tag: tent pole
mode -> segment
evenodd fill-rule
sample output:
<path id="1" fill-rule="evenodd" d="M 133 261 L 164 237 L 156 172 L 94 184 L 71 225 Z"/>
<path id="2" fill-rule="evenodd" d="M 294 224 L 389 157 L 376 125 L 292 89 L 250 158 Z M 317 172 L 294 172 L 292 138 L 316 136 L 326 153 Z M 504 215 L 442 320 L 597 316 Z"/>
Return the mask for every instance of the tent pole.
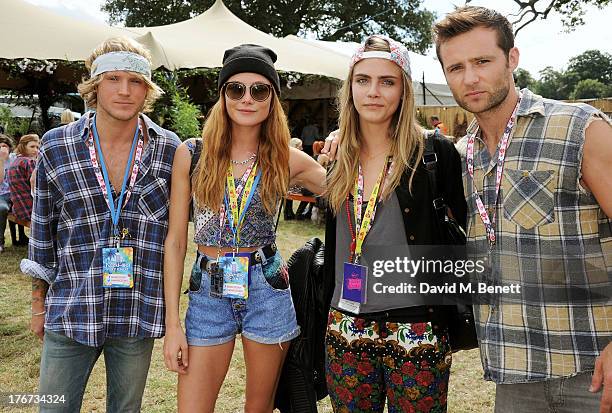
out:
<path id="1" fill-rule="evenodd" d="M 423 71 L 422 78 L 422 82 L 423 100 L 423 106 L 426 106 L 426 93 L 425 80 L 425 76 Z"/>

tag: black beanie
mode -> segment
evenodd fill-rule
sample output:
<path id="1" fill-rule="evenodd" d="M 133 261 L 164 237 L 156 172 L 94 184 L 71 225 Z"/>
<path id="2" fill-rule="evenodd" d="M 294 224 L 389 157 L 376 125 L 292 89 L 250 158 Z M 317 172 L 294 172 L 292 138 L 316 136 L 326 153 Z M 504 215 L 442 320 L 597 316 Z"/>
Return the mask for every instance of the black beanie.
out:
<path id="1" fill-rule="evenodd" d="M 274 63 L 277 59 L 276 53 L 270 49 L 262 46 L 251 44 L 244 44 L 225 51 L 223 59 L 223 66 L 219 74 L 218 85 L 219 91 L 229 78 L 238 73 L 250 72 L 259 74 L 267 78 L 272 84 L 279 97 L 280 95 L 280 81 L 279 76 L 274 67 Z"/>

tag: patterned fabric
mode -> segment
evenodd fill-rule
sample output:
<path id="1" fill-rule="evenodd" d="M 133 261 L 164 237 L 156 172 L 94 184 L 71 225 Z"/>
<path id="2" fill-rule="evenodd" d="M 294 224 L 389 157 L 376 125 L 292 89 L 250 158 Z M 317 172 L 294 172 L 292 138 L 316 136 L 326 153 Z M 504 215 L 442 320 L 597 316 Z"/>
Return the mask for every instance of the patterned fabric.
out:
<path id="1" fill-rule="evenodd" d="M 275 231 L 275 216 L 268 214 L 263 205 L 260 193 L 262 187 L 258 185 L 254 194 L 250 205 L 246 212 L 240 236 L 241 240 L 241 247 L 255 247 L 268 245 L 274 242 L 276 238 Z M 234 238 L 226 216 L 224 224 L 219 243 L 220 221 L 219 211 L 214 211 L 208 207 L 198 208 L 194 198 L 193 203 L 193 213 L 195 226 L 194 241 L 198 245 L 229 247 L 234 246 Z M 190 139 L 186 144 L 192 156 L 195 149 L 195 144 Z M 237 188 L 241 182 L 241 178 L 235 178 L 235 184 Z M 242 201 L 242 196 L 238 196 L 238 205 Z"/>
<path id="2" fill-rule="evenodd" d="M 365 42 L 355 51 L 351 59 L 350 68 L 360 61 L 367 58 L 380 58 L 389 60 L 395 63 L 409 76 L 411 76 L 410 56 L 407 48 L 402 44 L 384 35 L 373 35 L 372 37 L 380 38 L 388 42 L 390 50 L 390 52 L 378 51 L 365 51 Z"/>
<path id="3" fill-rule="evenodd" d="M 475 140 L 474 181 L 470 178 L 464 161 L 463 173 L 468 209 L 468 247 L 482 258 L 489 249 L 485 227 L 478 213 L 474 192 L 476 188 L 487 208 L 497 207 L 495 227 L 497 241 L 494 249 L 488 256 L 491 265 L 480 281 L 499 284 L 518 283 L 522 286 L 522 297 L 514 304 L 500 296 L 476 307 L 475 314 L 485 378 L 500 383 L 519 383 L 566 376 L 593 369 L 596 357 L 612 338 L 612 314 L 610 277 L 612 273 L 612 227 L 593 195 L 579 184 L 585 130 L 593 119 L 600 118 L 610 122 L 604 114 L 585 104 L 569 104 L 541 98 L 525 88 L 513 134 L 507 152 L 498 204 L 494 200 L 497 153 L 491 156 L 480 136 Z M 468 133 L 477 126 L 474 120 L 468 129 Z"/>
<path id="4" fill-rule="evenodd" d="M 91 76 L 92 78 L 100 74 L 111 71 L 129 71 L 139 73 L 151 80 L 151 69 L 149 61 L 141 55 L 135 53 L 124 51 L 116 51 L 103 54 L 97 57 L 91 65 Z"/>
<path id="5" fill-rule="evenodd" d="M 98 183 L 87 145 L 92 113 L 88 113 L 77 122 L 49 131 L 43 138 L 37 169 L 37 194 L 34 204 L 29 252 L 29 259 L 22 261 L 21 268 L 26 274 L 46 280 L 50 285 L 46 298 L 45 329 L 65 335 L 85 345 L 101 346 L 107 337 L 161 337 L 164 332 L 164 312 L 162 278 L 163 260 L 163 244 L 167 231 L 169 208 L 170 177 L 174 153 L 180 142 L 176 135 L 159 127 L 142 114 L 148 138 L 132 195 L 121 211 L 119 226 L 129 231 L 129 235 L 122 243 L 122 247 L 134 247 L 134 287 L 130 289 L 102 289 L 102 248 L 114 246 L 111 229 L 111 220 L 105 194 Z"/>
<path id="6" fill-rule="evenodd" d="M 368 321 L 331 309 L 329 315 L 326 342 L 326 380 L 334 412 L 383 412 L 386 399 L 389 412 L 446 412 L 447 391 L 452 357 L 446 336 L 436 336 L 433 332 L 431 323 L 396 323 L 385 321 Z"/>
<path id="7" fill-rule="evenodd" d="M 7 178 L 10 188 L 10 193 L 12 205 L 12 212 L 19 220 L 29 221 L 32 211 L 33 199 L 31 193 L 30 179 L 35 167 L 35 160 L 27 157 L 18 156 L 8 169 Z"/>

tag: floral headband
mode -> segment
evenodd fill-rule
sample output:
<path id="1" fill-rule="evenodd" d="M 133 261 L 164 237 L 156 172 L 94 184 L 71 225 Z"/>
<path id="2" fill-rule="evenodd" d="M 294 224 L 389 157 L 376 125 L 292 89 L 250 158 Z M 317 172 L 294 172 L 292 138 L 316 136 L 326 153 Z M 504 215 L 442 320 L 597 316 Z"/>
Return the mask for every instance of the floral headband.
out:
<path id="1" fill-rule="evenodd" d="M 135 53 L 123 51 L 116 52 L 111 52 L 103 54 L 97 57 L 92 64 L 91 69 L 91 78 L 99 74 L 111 71 L 130 71 L 142 74 L 145 77 L 150 80 L 151 78 L 151 69 L 149 61 L 144 57 Z"/>
<path id="2" fill-rule="evenodd" d="M 350 68 L 351 68 L 358 62 L 364 59 L 371 58 L 380 58 L 389 60 L 395 63 L 411 78 L 411 71 L 409 53 L 407 48 L 402 44 L 388 37 L 381 35 L 372 35 L 356 50 L 351 59 Z M 365 46 L 370 38 L 375 38 L 373 37 L 384 40 L 389 44 L 390 52 L 380 51 L 365 51 Z"/>

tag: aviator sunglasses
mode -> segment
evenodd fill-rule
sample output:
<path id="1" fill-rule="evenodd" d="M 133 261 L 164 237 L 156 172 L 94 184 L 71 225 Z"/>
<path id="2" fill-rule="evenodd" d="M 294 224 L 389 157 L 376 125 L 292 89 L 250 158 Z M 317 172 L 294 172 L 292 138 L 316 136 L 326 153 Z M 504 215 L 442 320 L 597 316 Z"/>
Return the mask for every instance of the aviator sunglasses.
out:
<path id="1" fill-rule="evenodd" d="M 228 98 L 233 100 L 237 100 L 241 99 L 245 95 L 247 87 L 244 83 L 240 82 L 233 81 L 231 82 L 227 82 L 224 86 L 225 90 L 225 94 Z M 271 85 L 263 83 L 252 83 L 249 88 L 249 92 L 251 96 L 255 101 L 262 102 L 266 100 L 270 96 L 271 90 Z"/>

